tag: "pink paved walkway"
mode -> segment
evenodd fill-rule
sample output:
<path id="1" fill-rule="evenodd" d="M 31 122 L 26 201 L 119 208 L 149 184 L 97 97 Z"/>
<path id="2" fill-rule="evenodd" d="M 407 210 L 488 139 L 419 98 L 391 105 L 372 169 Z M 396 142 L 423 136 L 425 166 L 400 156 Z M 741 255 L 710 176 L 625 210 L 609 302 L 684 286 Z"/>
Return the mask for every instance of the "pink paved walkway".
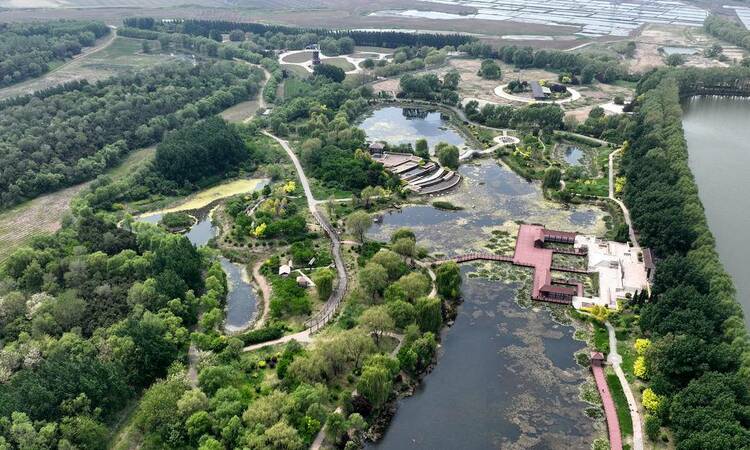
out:
<path id="1" fill-rule="evenodd" d="M 544 227 L 537 225 L 532 225 L 522 224 L 518 233 L 513 261 L 515 264 L 534 268 L 534 279 L 532 293 L 532 298 L 536 299 L 540 298 L 540 288 L 547 284 L 551 284 L 551 275 L 550 268 L 552 264 L 553 249 L 549 249 L 534 247 L 534 241 L 543 233 Z"/>
<path id="2" fill-rule="evenodd" d="M 622 450 L 622 441 L 619 422 L 617 415 L 615 406 L 608 387 L 603 367 L 596 364 L 592 364 L 592 369 L 599 393 L 602 398 L 609 435 L 610 447 L 611 450 Z"/>

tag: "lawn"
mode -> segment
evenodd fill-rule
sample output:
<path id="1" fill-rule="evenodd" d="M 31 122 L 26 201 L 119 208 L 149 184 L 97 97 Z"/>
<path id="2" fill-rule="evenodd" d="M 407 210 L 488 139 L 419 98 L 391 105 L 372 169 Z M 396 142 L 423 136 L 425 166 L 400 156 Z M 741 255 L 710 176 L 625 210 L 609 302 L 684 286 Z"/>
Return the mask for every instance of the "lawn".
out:
<path id="1" fill-rule="evenodd" d="M 289 99 L 305 95 L 309 92 L 310 86 L 298 79 L 294 78 L 289 78 L 285 80 L 283 87 L 284 91 L 284 99 Z"/>
<path id="2" fill-rule="evenodd" d="M 150 214 L 164 213 L 200 209 L 212 203 L 217 200 L 234 196 L 240 194 L 254 191 L 263 180 L 256 178 L 251 179 L 240 179 L 221 184 L 199 192 L 189 197 L 183 202 L 171 207 L 149 213 Z"/>
<path id="3" fill-rule="evenodd" d="M 574 181 L 566 181 L 566 189 L 572 193 L 585 196 L 606 197 L 608 196 L 608 192 L 609 186 L 608 181 L 608 177 L 600 177 L 600 178 L 576 180 Z"/>
<path id="4" fill-rule="evenodd" d="M 593 338 L 593 346 L 595 350 L 607 354 L 609 351 L 609 342 L 608 333 L 605 326 L 596 321 L 591 321 L 594 329 Z"/>
<path id="5" fill-rule="evenodd" d="M 312 52 L 303 52 L 299 53 L 295 53 L 290 55 L 285 56 L 281 61 L 283 63 L 302 63 L 310 61 L 312 57 Z"/>
<path id="6" fill-rule="evenodd" d="M 633 426 L 630 414 L 628 402 L 618 378 L 617 375 L 608 368 L 606 375 L 606 380 L 616 408 L 622 436 L 625 441 L 625 437 L 633 434 Z"/>
<path id="7" fill-rule="evenodd" d="M 281 64 L 282 69 L 286 70 L 301 78 L 306 78 L 312 74 L 303 67 L 297 65 L 289 64 Z"/>
<path id="8" fill-rule="evenodd" d="M 344 58 L 329 58 L 321 61 L 325 64 L 333 65 L 342 69 L 346 72 L 346 71 L 350 71 L 355 69 L 356 67 Z"/>

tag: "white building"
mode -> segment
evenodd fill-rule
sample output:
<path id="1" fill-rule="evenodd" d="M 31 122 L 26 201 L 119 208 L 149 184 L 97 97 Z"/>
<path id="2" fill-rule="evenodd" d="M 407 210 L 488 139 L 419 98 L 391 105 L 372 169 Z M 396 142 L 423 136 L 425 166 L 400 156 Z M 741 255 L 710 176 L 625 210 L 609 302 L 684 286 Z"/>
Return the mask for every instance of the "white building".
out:
<path id="1" fill-rule="evenodd" d="M 622 243 L 597 239 L 595 236 L 577 235 L 575 239 L 575 248 L 588 248 L 588 271 L 592 273 L 598 273 L 599 295 L 593 298 L 581 297 L 574 297 L 573 305 L 577 308 L 601 305 L 613 309 L 617 309 L 617 298 L 623 298 L 628 294 L 632 295 L 648 287 L 648 279 L 645 265 L 638 251 L 626 243 Z"/>

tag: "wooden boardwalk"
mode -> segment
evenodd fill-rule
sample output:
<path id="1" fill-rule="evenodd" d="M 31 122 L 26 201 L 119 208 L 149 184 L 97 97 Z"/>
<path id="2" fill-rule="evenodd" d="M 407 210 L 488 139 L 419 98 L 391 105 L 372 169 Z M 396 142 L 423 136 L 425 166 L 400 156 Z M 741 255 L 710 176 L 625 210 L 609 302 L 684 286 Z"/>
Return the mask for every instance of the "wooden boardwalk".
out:
<path id="1" fill-rule="evenodd" d="M 594 376 L 598 391 L 602 399 L 608 431 L 611 450 L 622 450 L 622 439 L 620 426 L 614 402 L 607 384 L 604 368 L 600 361 L 592 360 L 591 370 Z"/>

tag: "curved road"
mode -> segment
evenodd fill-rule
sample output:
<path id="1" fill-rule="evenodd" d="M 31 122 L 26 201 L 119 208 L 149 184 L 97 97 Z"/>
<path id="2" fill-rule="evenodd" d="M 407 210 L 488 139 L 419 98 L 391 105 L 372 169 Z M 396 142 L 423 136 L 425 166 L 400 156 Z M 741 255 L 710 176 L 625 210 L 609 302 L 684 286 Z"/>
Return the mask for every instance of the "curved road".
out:
<path id="1" fill-rule="evenodd" d="M 347 289 L 348 277 L 341 251 L 341 242 L 336 232 L 328 221 L 318 210 L 316 201 L 312 193 L 308 180 L 298 159 L 288 142 L 270 133 L 263 131 L 265 135 L 277 141 L 282 147 L 292 161 L 304 190 L 310 212 L 331 240 L 332 253 L 337 272 L 337 283 L 330 297 L 320 312 L 306 323 L 307 328 L 303 331 L 292 335 L 285 336 L 279 339 L 245 347 L 245 352 L 268 346 L 287 342 L 293 339 L 302 342 L 310 342 L 312 334 L 328 323 L 335 313 Z"/>

